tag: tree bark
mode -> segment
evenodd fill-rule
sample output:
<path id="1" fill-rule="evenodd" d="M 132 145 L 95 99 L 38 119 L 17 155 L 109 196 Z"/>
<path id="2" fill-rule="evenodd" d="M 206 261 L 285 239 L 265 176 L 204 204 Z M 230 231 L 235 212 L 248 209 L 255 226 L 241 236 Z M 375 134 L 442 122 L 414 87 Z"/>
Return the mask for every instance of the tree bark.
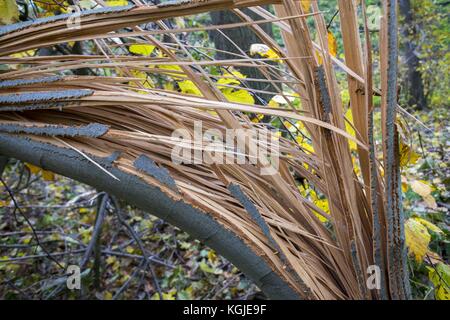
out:
<path id="1" fill-rule="evenodd" d="M 104 191 L 171 223 L 212 248 L 231 262 L 247 276 L 271 299 L 300 299 L 299 295 L 289 286 L 285 279 L 275 272 L 268 262 L 258 255 L 246 244 L 244 240 L 228 230 L 205 212 L 181 200 L 175 200 L 165 193 L 159 188 L 148 184 L 136 176 L 132 175 L 112 166 L 110 160 L 103 158 L 91 157 L 98 163 L 105 167 L 121 181 L 115 180 L 101 171 L 92 163 L 73 150 L 35 141 L 29 138 L 4 133 L 0 133 L 0 155 L 4 155 L 28 162 L 54 172 L 87 184 Z"/>
<path id="2" fill-rule="evenodd" d="M 420 65 L 420 60 L 415 52 L 416 46 L 413 39 L 417 32 L 417 27 L 415 24 L 411 6 L 411 0 L 399 0 L 399 6 L 400 12 L 404 19 L 403 27 L 402 28 L 404 52 L 403 57 L 407 68 L 404 80 L 404 93 L 405 93 L 408 105 L 413 106 L 421 110 L 425 109 L 427 106 L 427 100 L 424 91 L 424 87 L 422 75 L 419 69 Z"/>
<path id="3" fill-rule="evenodd" d="M 384 160 L 386 195 L 385 209 L 387 220 L 387 251 L 388 273 L 391 298 L 394 300 L 403 300 L 411 298 L 411 291 L 409 283 L 409 273 L 407 265 L 407 250 L 405 240 L 404 222 L 405 218 L 402 204 L 401 179 L 399 161 L 399 148 L 398 133 L 396 125 L 397 101 L 398 57 L 398 23 L 397 0 L 385 0 L 384 5 L 385 13 L 384 24 L 381 47 L 387 51 L 382 53 L 383 62 L 382 67 L 387 69 L 382 72 L 382 86 L 384 93 L 382 108 L 384 152 Z"/>

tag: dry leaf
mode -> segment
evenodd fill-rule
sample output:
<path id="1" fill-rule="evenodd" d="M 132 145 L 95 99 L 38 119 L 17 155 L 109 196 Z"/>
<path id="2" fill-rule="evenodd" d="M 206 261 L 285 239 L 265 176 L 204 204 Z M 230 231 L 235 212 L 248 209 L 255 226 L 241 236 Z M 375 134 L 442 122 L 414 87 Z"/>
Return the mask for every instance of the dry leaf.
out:
<path id="1" fill-rule="evenodd" d="M 432 189 L 426 182 L 427 181 L 420 180 L 416 180 L 411 183 L 411 188 L 414 192 L 418 194 L 423 198 L 425 202 L 429 207 L 434 209 L 438 207 L 435 200 L 433 196 L 431 195 Z"/>

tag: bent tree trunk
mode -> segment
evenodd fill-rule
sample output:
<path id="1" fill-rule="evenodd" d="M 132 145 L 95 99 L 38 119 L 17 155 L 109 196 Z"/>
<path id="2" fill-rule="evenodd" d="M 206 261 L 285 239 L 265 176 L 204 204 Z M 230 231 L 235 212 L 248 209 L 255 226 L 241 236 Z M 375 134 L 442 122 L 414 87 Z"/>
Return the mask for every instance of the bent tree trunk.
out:
<path id="1" fill-rule="evenodd" d="M 286 282 L 282 277 L 273 270 L 271 266 L 247 246 L 245 242 L 236 235 L 217 222 L 205 212 L 185 202 L 181 199 L 173 199 L 159 188 L 150 185 L 141 179 L 111 166 L 111 159 L 94 158 L 96 162 L 104 166 L 121 181 L 119 181 L 99 171 L 99 168 L 75 151 L 67 148 L 61 148 L 48 144 L 36 142 L 26 138 L 2 133 L 0 137 L 0 153 L 32 164 L 87 184 L 111 194 L 176 226 L 212 248 L 229 260 L 247 276 L 269 297 L 273 299 L 299 299 L 298 295 Z"/>

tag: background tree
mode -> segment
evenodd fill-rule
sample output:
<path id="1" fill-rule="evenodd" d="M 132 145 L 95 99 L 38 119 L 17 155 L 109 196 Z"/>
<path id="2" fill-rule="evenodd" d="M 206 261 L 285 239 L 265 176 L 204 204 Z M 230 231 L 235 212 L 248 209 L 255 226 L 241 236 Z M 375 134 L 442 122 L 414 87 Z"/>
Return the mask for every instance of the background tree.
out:
<path id="1" fill-rule="evenodd" d="M 447 0 L 400 0 L 399 6 L 402 17 L 401 27 L 402 35 L 400 42 L 402 53 L 401 85 L 402 89 L 401 98 L 403 103 L 419 108 L 448 106 L 450 101 L 447 95 L 450 71 L 449 66 L 450 57 L 448 53 L 450 42 L 448 35 L 450 27 L 449 22 L 450 6 Z"/>
<path id="2" fill-rule="evenodd" d="M 414 12 L 411 4 L 411 0 L 400 0 L 399 2 L 400 12 L 403 17 L 403 22 L 401 25 L 403 39 L 402 43 L 404 48 L 403 57 L 403 62 L 406 66 L 406 74 L 403 82 L 402 83 L 402 89 L 409 105 L 411 106 L 415 106 L 420 109 L 426 108 L 427 104 L 421 70 L 420 69 L 420 59 L 418 55 L 416 40 L 420 31 L 417 30 L 419 27 L 414 17 Z"/>
<path id="3" fill-rule="evenodd" d="M 250 27 L 239 27 L 209 32 L 210 38 L 214 43 L 215 48 L 218 49 L 215 56 L 219 60 L 223 60 L 237 58 L 230 53 L 240 55 L 245 54 L 250 56 L 250 48 L 252 44 L 261 43 L 261 40 Z M 213 25 L 221 25 L 242 22 L 243 20 L 232 11 L 215 11 L 210 14 Z M 245 84 L 251 89 L 269 92 L 277 92 L 271 82 L 245 80 Z M 258 68 L 248 67 L 240 67 L 239 70 L 249 78 L 264 80 L 266 78 Z M 255 91 L 254 93 L 257 97 L 255 100 L 257 104 L 264 104 L 271 100 L 274 94 Z M 269 36 L 273 37 L 272 25 L 269 23 L 259 25 Z M 262 19 L 261 17 L 249 10 L 247 9 L 241 11 L 252 19 Z"/>

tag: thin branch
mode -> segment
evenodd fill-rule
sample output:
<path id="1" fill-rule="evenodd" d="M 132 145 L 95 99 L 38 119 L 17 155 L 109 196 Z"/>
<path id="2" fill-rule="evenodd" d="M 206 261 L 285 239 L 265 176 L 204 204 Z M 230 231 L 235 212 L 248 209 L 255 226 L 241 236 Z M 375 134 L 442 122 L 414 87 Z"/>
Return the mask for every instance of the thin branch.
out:
<path id="1" fill-rule="evenodd" d="M 7 191 L 14 204 L 15 207 L 13 212 L 14 216 L 16 211 L 17 210 L 25 220 L 28 225 L 32 231 L 34 237 L 38 245 L 45 253 L 48 258 L 57 264 L 60 268 L 64 270 L 65 269 L 46 249 L 41 243 L 34 227 L 30 220 L 27 217 L 19 206 L 16 200 L 12 191 L 3 179 L 3 178 L 0 177 L 0 182 L 2 183 L 4 187 Z"/>
<path id="2" fill-rule="evenodd" d="M 82 271 L 85 267 L 93 251 L 96 244 L 99 240 L 99 236 L 103 223 L 106 211 L 106 208 L 109 197 L 107 194 L 103 194 L 101 198 L 101 202 L 97 211 L 97 213 L 94 227 L 91 239 L 87 248 L 84 256 L 81 263 L 80 264 L 80 268 Z"/>

